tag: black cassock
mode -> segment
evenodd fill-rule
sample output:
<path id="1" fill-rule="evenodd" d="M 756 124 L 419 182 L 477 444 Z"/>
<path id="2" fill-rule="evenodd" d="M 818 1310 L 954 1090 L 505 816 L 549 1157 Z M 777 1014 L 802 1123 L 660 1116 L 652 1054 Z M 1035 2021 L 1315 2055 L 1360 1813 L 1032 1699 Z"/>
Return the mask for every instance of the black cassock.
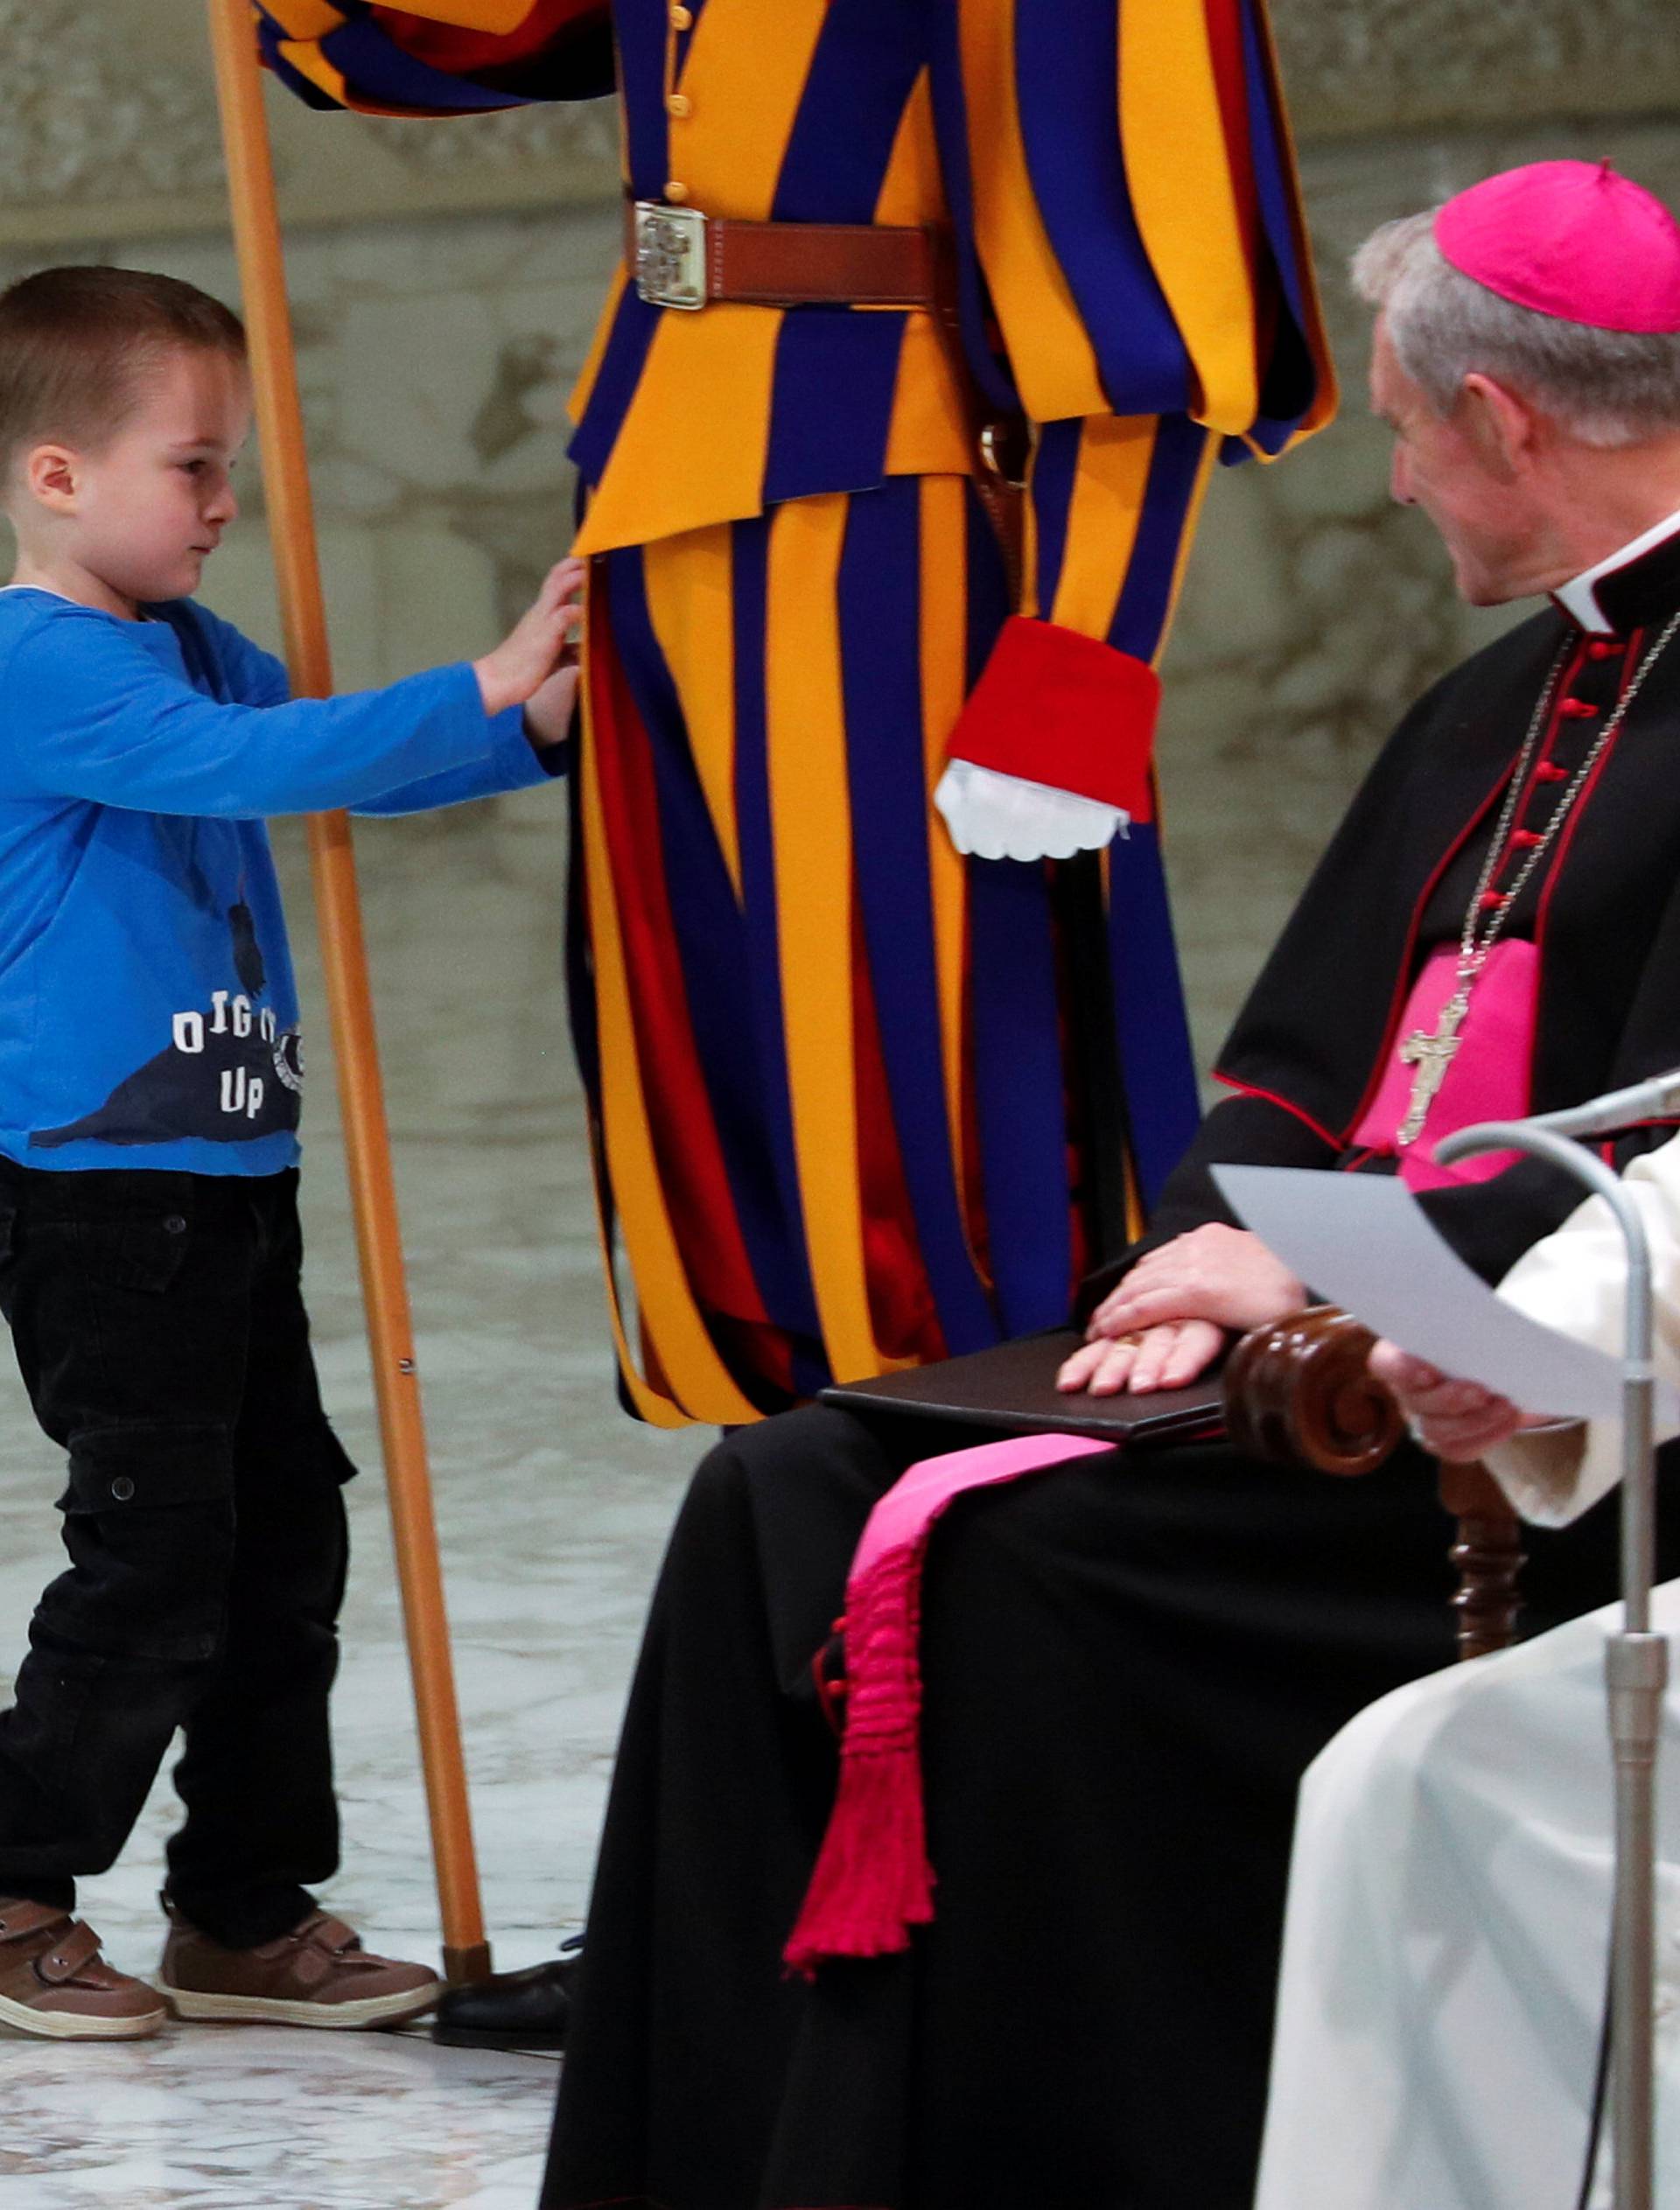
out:
<path id="1" fill-rule="evenodd" d="M 1376 1477 L 1342 1482 L 1262 1467 L 1215 1444 L 1075 1464 L 957 1502 L 934 1534 L 925 1580 L 923 1755 L 937 1916 L 905 1956 L 826 1967 L 808 1986 L 779 1964 L 833 1799 L 836 1748 L 811 1682 L 869 1507 L 913 1459 L 983 1440 L 974 1429 L 871 1420 L 817 1406 L 727 1438 L 696 1474 L 656 1592 L 618 1759 L 542 2206 L 724 2210 L 1249 2210 L 1258 2141 L 1291 1825 L 1300 1772 L 1338 1726 L 1387 1689 L 1452 1661 L 1446 1540 L 1432 1464 L 1408 1448 Z M 1238 1021 L 1220 1070 L 1238 1092 L 1215 1107 L 1165 1194 L 1148 1242 L 1227 1214 L 1205 1171 L 1216 1160 L 1391 1170 L 1351 1138 L 1396 1044 L 1404 997 L 1428 952 L 1456 942 L 1524 732 L 1559 650 L 1566 654 L 1544 742 L 1514 826 L 1542 827 L 1680 594 L 1680 540 L 1600 586 L 1615 637 L 1592 641 L 1550 608 L 1446 677 L 1406 718 L 1377 762 Z M 1540 978 L 1531 1104 L 1555 1108 L 1680 1063 L 1680 637 L 1653 671 L 1506 931 L 1536 943 Z M 1488 1182 L 1424 1198 L 1439 1228 L 1489 1280 L 1569 1213 L 1579 1192 L 1550 1168 L 1522 1162 Z M 1616 1587 L 1614 1500 L 1564 1534 L 1530 1533 L 1525 1626 L 1533 1633 L 1613 1598 Z M 1652 1127 L 1623 1139 L 1621 1159 L 1670 1133 Z M 1680 1573 L 1680 1540 L 1669 1539 L 1661 1571 Z"/>

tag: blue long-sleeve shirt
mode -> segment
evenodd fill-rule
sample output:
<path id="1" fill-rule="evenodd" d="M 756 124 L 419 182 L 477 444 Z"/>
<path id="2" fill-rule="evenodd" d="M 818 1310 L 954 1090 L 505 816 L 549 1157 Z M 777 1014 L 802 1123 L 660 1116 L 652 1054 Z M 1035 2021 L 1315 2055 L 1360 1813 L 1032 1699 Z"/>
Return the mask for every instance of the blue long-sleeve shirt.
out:
<path id="1" fill-rule="evenodd" d="M 301 1081 L 298 1002 L 285 926 L 263 816 L 339 808 L 382 815 L 423 810 L 544 781 L 516 709 L 487 717 L 472 668 L 458 663 L 372 691 L 325 701 L 290 699 L 283 665 L 195 603 L 171 602 L 131 622 L 30 587 L 0 591 L 0 1153 L 32 1168 L 151 1167 L 223 1175 L 270 1174 L 297 1162 Z"/>

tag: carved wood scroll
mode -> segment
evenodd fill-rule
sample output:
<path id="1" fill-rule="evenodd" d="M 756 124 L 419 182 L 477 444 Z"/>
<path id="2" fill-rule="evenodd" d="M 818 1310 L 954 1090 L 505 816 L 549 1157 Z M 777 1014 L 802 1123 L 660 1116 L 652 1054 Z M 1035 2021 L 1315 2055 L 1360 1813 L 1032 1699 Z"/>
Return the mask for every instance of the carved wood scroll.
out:
<path id="1" fill-rule="evenodd" d="M 1250 1332 L 1239 1341 L 1226 1365 L 1224 1384 L 1228 1435 L 1238 1450 L 1272 1463 L 1300 1465 L 1336 1475 L 1361 1475 L 1375 1470 L 1392 1454 L 1405 1430 L 1395 1401 L 1367 1372 L 1366 1362 L 1376 1337 L 1370 1330 L 1335 1306 L 1317 1305 Z"/>
<path id="2" fill-rule="evenodd" d="M 1236 1449 L 1269 1463 L 1298 1465 L 1342 1477 L 1372 1472 L 1388 1459 L 1404 1435 L 1404 1425 L 1394 1399 L 1366 1370 L 1374 1334 L 1344 1311 L 1320 1304 L 1250 1332 L 1233 1349 L 1223 1376 L 1228 1433 Z M 1521 1602 L 1517 1584 L 1524 1560 L 1519 1521 L 1492 1476 L 1481 1465 L 1443 1464 L 1439 1471 L 1442 1506 L 1458 1521 L 1458 1538 L 1449 1555 L 1460 1575 L 1455 1596 L 1460 1655 L 1469 1659 L 1510 1645 Z"/>

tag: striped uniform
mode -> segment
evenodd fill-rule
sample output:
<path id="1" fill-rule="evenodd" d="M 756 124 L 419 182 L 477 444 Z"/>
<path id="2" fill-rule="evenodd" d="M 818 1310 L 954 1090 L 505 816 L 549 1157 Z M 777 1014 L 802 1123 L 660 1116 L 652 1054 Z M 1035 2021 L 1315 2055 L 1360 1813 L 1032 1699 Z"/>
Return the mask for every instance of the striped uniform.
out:
<path id="1" fill-rule="evenodd" d="M 268 63 L 309 101 L 386 112 L 457 114 L 619 88 L 629 194 L 738 220 L 937 227 L 954 240 L 960 340 L 931 313 L 861 307 L 648 304 L 620 270 L 573 402 L 591 564 L 580 766 L 573 1007 L 593 1122 L 607 1268 L 626 1397 L 649 1420 L 742 1422 L 840 1379 L 969 1350 L 1060 1320 L 1083 1262 L 1081 1085 L 1068 1073 L 1068 948 L 1054 865 L 959 859 L 929 801 L 950 757 L 1128 807 L 1134 823 L 1102 863 L 1132 1199 L 1144 1206 L 1195 1122 L 1195 1101 L 1147 767 L 1161 652 L 1197 507 L 1215 460 L 1273 455 L 1328 417 L 1334 401 L 1262 0 L 437 0 L 417 10 L 312 0 L 266 0 L 258 15 Z M 1013 591 L 974 487 L 976 406 L 1032 426 L 1024 571 Z"/>

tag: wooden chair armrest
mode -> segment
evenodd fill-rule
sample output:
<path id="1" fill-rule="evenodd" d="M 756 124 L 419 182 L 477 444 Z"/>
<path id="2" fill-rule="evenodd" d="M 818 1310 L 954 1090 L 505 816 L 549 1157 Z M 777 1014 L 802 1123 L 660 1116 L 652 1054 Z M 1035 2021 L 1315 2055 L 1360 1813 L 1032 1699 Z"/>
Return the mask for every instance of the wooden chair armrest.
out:
<path id="1" fill-rule="evenodd" d="M 1393 1396 L 1366 1370 L 1374 1332 L 1337 1307 L 1321 1304 L 1251 1330 L 1234 1347 L 1223 1372 L 1227 1431 L 1236 1449 L 1270 1463 L 1300 1465 L 1338 1475 L 1363 1475 L 1384 1463 L 1404 1436 L 1404 1424 Z"/>
<path id="2" fill-rule="evenodd" d="M 1235 1447 L 1267 1463 L 1300 1466 L 1343 1477 L 1367 1474 L 1386 1462 L 1404 1435 L 1404 1423 L 1392 1395 L 1366 1368 L 1375 1333 L 1337 1307 L 1319 1304 L 1251 1331 L 1238 1342 L 1227 1362 L 1223 1380 L 1228 1433 Z M 1455 1596 L 1460 1656 L 1472 1658 L 1509 1646 L 1521 1602 L 1517 1584 L 1523 1563 L 1520 1521 L 1495 1480 L 1482 1465 L 1442 1463 L 1439 1469 L 1441 1504 L 1459 1524 L 1450 1556 L 1460 1575 Z"/>

